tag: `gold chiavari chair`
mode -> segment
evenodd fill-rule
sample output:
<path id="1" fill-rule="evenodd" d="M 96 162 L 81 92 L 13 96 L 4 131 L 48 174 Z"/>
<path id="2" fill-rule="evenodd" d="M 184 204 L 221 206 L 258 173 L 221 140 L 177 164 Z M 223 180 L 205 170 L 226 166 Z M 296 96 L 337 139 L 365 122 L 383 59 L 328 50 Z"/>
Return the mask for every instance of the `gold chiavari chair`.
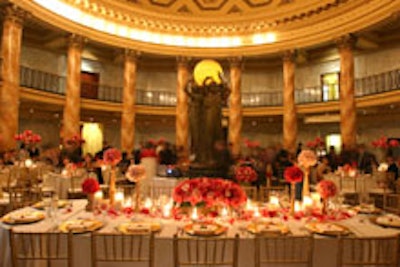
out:
<path id="1" fill-rule="evenodd" d="M 209 267 L 213 266 L 238 267 L 238 251 L 239 237 L 237 234 L 234 238 L 224 237 L 207 238 L 195 237 L 182 237 L 174 234 L 173 246 L 174 260 L 174 267 L 190 266 L 195 267 L 204 266 Z"/>
<path id="2" fill-rule="evenodd" d="M 127 262 L 148 263 L 149 267 L 154 267 L 154 237 L 153 233 L 135 234 L 130 235 L 93 232 L 91 238 L 92 260 L 92 267 L 97 267 L 99 263 L 112 262 Z"/>
<path id="3" fill-rule="evenodd" d="M 384 237 L 372 237 L 374 238 L 366 237 L 339 237 L 339 244 L 337 260 L 337 267 L 352 266 L 363 266 L 398 267 L 398 248 L 399 242 L 397 234 L 396 236 Z"/>
<path id="4" fill-rule="evenodd" d="M 268 266 L 273 266 L 277 265 L 282 266 L 305 266 L 310 267 L 312 266 L 314 245 L 313 244 L 313 236 L 257 236 L 255 239 L 255 267 Z"/>
<path id="5" fill-rule="evenodd" d="M 400 215 L 400 194 L 385 194 L 384 197 L 384 204 L 383 209 L 388 212 Z"/>
<path id="6" fill-rule="evenodd" d="M 67 267 L 72 267 L 73 265 L 72 233 L 56 233 L 52 232 L 42 233 L 23 233 L 15 232 L 12 228 L 10 231 L 10 237 L 12 260 L 12 267 L 26 266 L 28 262 L 45 262 L 47 266 L 60 266 L 60 262 L 65 262 Z M 26 264 L 19 264 L 23 262 Z"/>
<path id="7" fill-rule="evenodd" d="M 256 187 L 254 186 L 241 186 L 243 190 L 244 190 L 246 194 L 248 199 L 250 199 L 254 201 L 257 201 L 258 199 L 258 192 Z"/>

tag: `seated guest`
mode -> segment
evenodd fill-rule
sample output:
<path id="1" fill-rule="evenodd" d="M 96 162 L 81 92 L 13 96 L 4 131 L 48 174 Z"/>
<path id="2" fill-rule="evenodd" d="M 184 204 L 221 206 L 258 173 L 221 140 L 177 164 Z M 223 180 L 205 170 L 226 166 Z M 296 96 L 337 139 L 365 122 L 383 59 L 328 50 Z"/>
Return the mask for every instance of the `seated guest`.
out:
<path id="1" fill-rule="evenodd" d="M 392 173 L 393 176 L 395 181 L 397 181 L 398 177 L 398 167 L 394 160 L 395 159 L 391 156 L 387 156 L 386 160 L 388 165 L 388 169 L 387 171 L 388 173 Z"/>

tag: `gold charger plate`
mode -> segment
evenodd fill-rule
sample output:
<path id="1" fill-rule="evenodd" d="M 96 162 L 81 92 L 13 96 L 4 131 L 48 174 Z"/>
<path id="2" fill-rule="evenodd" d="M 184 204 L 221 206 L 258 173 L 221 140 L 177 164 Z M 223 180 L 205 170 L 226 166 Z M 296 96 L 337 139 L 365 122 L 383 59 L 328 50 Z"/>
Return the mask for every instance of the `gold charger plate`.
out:
<path id="1" fill-rule="evenodd" d="M 152 232 L 159 232 L 161 229 L 161 224 L 157 222 L 128 222 L 120 224 L 116 228 L 118 232 L 125 234 L 140 234 Z"/>
<path id="2" fill-rule="evenodd" d="M 361 205 L 363 204 L 356 206 L 351 209 L 355 211 L 355 212 L 363 214 L 378 214 L 382 213 L 382 210 L 374 206 L 366 205 Z"/>
<path id="3" fill-rule="evenodd" d="M 321 234 L 319 235 L 337 236 L 342 235 L 346 235 L 350 234 L 350 230 L 348 228 L 338 224 L 327 222 L 314 222 L 312 223 L 307 223 L 305 226 L 306 229 L 314 233 Z"/>
<path id="4" fill-rule="evenodd" d="M 217 236 L 222 234 L 226 232 L 227 228 L 224 226 L 220 224 L 216 223 L 209 223 L 195 222 L 197 223 L 192 223 L 185 225 L 183 229 L 187 234 L 197 236 Z"/>
<path id="5" fill-rule="evenodd" d="M 43 201 L 39 201 L 41 202 L 38 202 L 32 205 L 32 207 L 38 209 L 42 210 L 45 209 L 45 205 Z M 68 203 L 68 201 L 66 200 L 58 200 L 57 205 L 58 208 L 64 208 Z"/>
<path id="6" fill-rule="evenodd" d="M 59 225 L 59 230 L 62 232 L 66 233 L 70 232 L 75 233 L 83 233 L 95 231 L 99 229 L 104 226 L 104 223 L 100 221 L 92 219 L 76 219 L 72 220 L 69 220 L 64 222 Z"/>
<path id="7" fill-rule="evenodd" d="M 370 221 L 378 225 L 386 227 L 400 228 L 400 218 L 396 216 L 389 216 L 386 215 L 382 216 L 375 216 L 370 218 Z"/>
<path id="8" fill-rule="evenodd" d="M 248 224 L 246 228 L 248 232 L 253 233 L 251 234 L 270 235 L 284 235 L 290 233 L 289 228 L 285 225 L 281 223 L 265 222 L 262 222 L 258 223 L 252 223 Z"/>
<path id="9" fill-rule="evenodd" d="M 19 212 L 12 212 L 8 214 L 7 214 L 0 220 L 4 223 L 13 225 L 20 224 L 28 224 L 37 222 L 42 220 L 46 217 L 45 216 L 43 212 L 35 211 L 27 211 L 23 212 L 17 211 Z"/>

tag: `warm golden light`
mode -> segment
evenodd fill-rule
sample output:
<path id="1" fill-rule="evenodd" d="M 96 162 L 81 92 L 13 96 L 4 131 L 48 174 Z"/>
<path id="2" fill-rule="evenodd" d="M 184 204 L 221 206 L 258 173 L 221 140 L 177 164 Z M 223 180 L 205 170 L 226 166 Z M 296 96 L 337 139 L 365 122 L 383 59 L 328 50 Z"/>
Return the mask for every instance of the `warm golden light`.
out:
<path id="1" fill-rule="evenodd" d="M 206 85 L 208 85 L 213 81 L 218 84 L 221 84 L 221 76 L 223 72 L 222 68 L 218 62 L 214 60 L 212 60 L 206 59 L 208 60 L 203 60 L 196 64 L 195 68 L 193 73 L 194 79 L 197 85 L 201 86 L 207 78 L 211 78 L 210 82 L 206 82 Z"/>
<path id="2" fill-rule="evenodd" d="M 119 22 L 114 22 L 97 16 L 84 11 L 60 0 L 32 0 L 37 4 L 64 18 L 95 30 L 125 38 L 143 42 L 170 46 L 208 48 L 226 48 L 267 44 L 276 42 L 276 34 L 268 32 L 238 36 L 225 35 L 201 37 L 195 36 L 174 35 L 160 32 L 153 32 L 143 29 L 134 28 L 133 26 L 129 27 Z M 102 13 L 106 13 L 103 9 Z"/>

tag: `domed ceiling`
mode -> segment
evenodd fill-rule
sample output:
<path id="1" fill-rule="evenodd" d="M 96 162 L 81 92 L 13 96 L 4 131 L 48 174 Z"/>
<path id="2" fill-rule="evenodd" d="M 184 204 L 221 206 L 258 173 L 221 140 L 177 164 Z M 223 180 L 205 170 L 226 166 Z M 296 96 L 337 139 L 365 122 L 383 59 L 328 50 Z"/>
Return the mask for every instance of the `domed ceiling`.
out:
<path id="1" fill-rule="evenodd" d="M 325 42 L 331 42 L 343 35 L 356 32 L 388 19 L 400 10 L 400 1 L 396 0 L 112 0 L 9 0 L 34 15 L 67 31 L 83 35 L 91 39 L 115 46 L 134 49 L 158 54 L 223 57 L 230 56 L 256 55 L 281 52 L 288 49 L 311 46 Z"/>

